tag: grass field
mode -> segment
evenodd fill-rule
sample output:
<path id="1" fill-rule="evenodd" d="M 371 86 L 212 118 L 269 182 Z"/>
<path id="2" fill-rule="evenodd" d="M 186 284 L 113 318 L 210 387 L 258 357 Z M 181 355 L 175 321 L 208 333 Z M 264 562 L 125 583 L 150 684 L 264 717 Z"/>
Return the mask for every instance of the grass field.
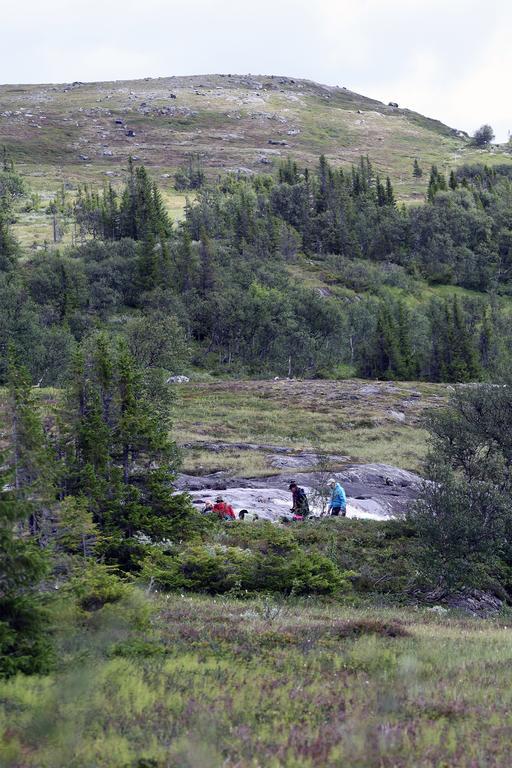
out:
<path id="1" fill-rule="evenodd" d="M 512 649 L 508 618 L 482 621 L 418 610 L 343 607 L 335 603 L 236 599 L 136 594 L 122 603 L 108 606 L 82 619 L 79 633 L 70 633 L 62 606 L 59 613 L 59 669 L 49 677 L 16 678 L 0 684 L 0 764 L 5 768 L 234 768 L 343 766 L 347 768 L 503 768 L 509 764 L 512 692 Z"/>
<path id="2" fill-rule="evenodd" d="M 253 475 L 269 473 L 261 451 L 213 453 L 201 449 L 201 442 L 249 443 L 282 445 L 295 449 L 347 455 L 351 461 L 388 463 L 405 469 L 417 470 L 426 451 L 426 435 L 421 422 L 425 410 L 443 403 L 449 390 L 448 385 L 376 382 L 371 384 L 362 380 L 332 381 L 223 381 L 212 383 L 191 383 L 177 387 L 178 396 L 174 419 L 174 436 L 179 444 L 195 444 L 194 450 L 185 453 L 185 471 L 204 473 L 218 469 L 232 469 L 237 473 Z"/>

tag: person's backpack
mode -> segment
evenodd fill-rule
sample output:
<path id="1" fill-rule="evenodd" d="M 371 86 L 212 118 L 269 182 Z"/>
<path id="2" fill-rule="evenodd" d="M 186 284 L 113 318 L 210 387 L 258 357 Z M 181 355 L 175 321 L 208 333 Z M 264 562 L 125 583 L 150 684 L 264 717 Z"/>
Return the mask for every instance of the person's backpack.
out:
<path id="1" fill-rule="evenodd" d="M 298 513 L 305 517 L 305 516 L 309 515 L 309 505 L 306 493 L 305 493 L 304 489 L 299 487 L 297 491 Z"/>

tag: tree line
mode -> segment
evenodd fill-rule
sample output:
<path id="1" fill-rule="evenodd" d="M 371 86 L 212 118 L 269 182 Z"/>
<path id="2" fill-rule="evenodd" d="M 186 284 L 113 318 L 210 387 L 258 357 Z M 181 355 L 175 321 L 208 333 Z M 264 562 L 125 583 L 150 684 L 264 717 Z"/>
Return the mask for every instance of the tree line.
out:
<path id="1" fill-rule="evenodd" d="M 214 185 L 202 185 L 186 206 L 183 222 L 171 224 L 159 191 L 144 167 L 129 166 L 123 190 L 79 188 L 73 210 L 80 244 L 62 251 L 36 253 L 21 264 L 16 262 L 17 247 L 8 229 L 15 195 L 23 194 L 21 182 L 8 162 L 2 171 L 3 237 L 1 248 L 0 297 L 4 309 L 0 323 L 0 381 L 6 379 L 7 342 L 10 338 L 35 380 L 50 384 L 62 382 L 68 375 L 76 347 L 96 329 L 118 327 L 142 365 L 149 346 L 160 367 L 173 371 L 190 366 L 237 375 L 335 376 L 347 369 L 363 376 L 454 381 L 493 377 L 497 367 L 510 357 L 510 333 L 500 294 L 508 294 L 511 257 L 511 178 L 505 168 L 462 167 L 447 180 L 435 167 L 431 171 L 425 206 L 398 206 L 390 179 L 381 179 L 367 157 L 349 170 L 333 169 L 323 156 L 314 170 L 300 169 L 291 158 L 283 161 L 276 175 L 227 176 Z M 304 262 L 323 276 L 329 287 L 321 292 L 302 281 Z M 435 295 L 437 284 L 472 290 L 472 294 Z M 141 346 L 141 324 L 147 338 Z"/>

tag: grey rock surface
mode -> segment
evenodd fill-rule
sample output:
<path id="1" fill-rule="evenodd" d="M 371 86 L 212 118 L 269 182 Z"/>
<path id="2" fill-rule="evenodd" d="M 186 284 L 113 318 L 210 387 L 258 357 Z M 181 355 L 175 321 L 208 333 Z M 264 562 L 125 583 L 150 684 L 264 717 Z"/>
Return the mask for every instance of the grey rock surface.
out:
<path id="1" fill-rule="evenodd" d="M 437 603 L 428 610 L 436 613 L 441 616 L 449 609 L 459 610 L 480 618 L 486 618 L 491 617 L 500 612 L 504 605 L 504 600 L 490 592 L 477 589 L 471 589 L 467 588 L 457 592 L 449 593 L 440 590 L 436 590 L 429 594 L 422 594 L 421 597 L 422 602 L 433 602 Z"/>
<path id="2" fill-rule="evenodd" d="M 234 507 L 237 512 L 244 508 L 257 513 L 263 518 L 276 520 L 291 507 L 291 495 L 288 489 L 289 481 L 293 479 L 306 490 L 313 510 L 318 515 L 321 507 L 314 504 L 315 488 L 326 483 L 325 472 L 289 472 L 265 477 L 249 478 L 230 476 L 226 471 L 200 477 L 182 474 L 177 477 L 176 486 L 179 490 L 187 490 L 198 504 L 212 497 L 216 491 L 223 491 L 223 495 Z M 390 519 L 402 515 L 418 496 L 424 481 L 416 474 L 384 464 L 367 464 L 363 465 L 348 465 L 342 471 L 331 473 L 344 486 L 347 497 L 348 516 L 375 519 Z"/>

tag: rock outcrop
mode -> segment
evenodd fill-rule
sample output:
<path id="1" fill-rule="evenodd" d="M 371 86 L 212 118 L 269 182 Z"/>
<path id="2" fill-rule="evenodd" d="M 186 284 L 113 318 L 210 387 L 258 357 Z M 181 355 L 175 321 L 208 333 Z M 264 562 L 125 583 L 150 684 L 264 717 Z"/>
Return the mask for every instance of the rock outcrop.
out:
<path id="1" fill-rule="evenodd" d="M 200 504 L 220 490 L 237 511 L 244 508 L 258 513 L 262 518 L 277 519 L 290 508 L 291 499 L 288 485 L 292 477 L 307 491 L 314 513 L 319 514 L 321 504 L 314 501 L 318 494 L 315 489 L 326 484 L 326 472 L 295 472 L 291 470 L 284 474 L 249 478 L 230 476 L 224 471 L 200 477 L 182 474 L 177 477 L 177 489 L 189 491 L 194 501 Z M 417 497 L 424 481 L 416 474 L 384 464 L 367 464 L 363 465 L 348 465 L 341 471 L 332 473 L 342 484 L 347 494 L 348 516 L 375 519 L 388 519 L 400 516 Z"/>

